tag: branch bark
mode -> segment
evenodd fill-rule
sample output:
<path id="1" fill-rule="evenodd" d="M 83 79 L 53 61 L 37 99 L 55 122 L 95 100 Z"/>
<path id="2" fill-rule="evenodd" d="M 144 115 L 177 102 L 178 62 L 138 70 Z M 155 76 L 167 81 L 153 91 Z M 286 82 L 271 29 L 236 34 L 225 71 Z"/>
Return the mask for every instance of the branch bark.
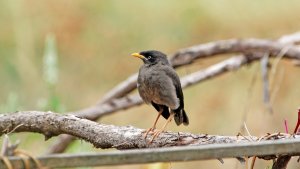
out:
<path id="1" fill-rule="evenodd" d="M 200 81 L 208 79 L 229 71 L 234 70 L 246 64 L 261 58 L 263 56 L 258 52 L 266 52 L 271 54 L 271 56 L 275 56 L 281 52 L 281 50 L 286 49 L 286 43 L 294 43 L 300 41 L 300 33 L 292 35 L 277 40 L 280 42 L 269 41 L 269 40 L 252 39 L 238 40 L 236 39 L 219 41 L 195 46 L 181 50 L 173 55 L 170 60 L 175 68 L 192 63 L 196 60 L 210 56 L 219 54 L 234 53 L 243 53 L 244 55 L 231 58 L 210 67 L 204 70 L 199 71 L 182 78 L 182 86 L 185 87 L 199 83 Z M 94 121 L 105 115 L 134 106 L 142 104 L 142 100 L 137 95 L 131 96 L 124 96 L 136 88 L 136 82 L 137 74 L 132 75 L 126 80 L 118 85 L 105 95 L 103 100 L 98 104 L 76 112 L 68 112 Z M 48 149 L 48 153 L 58 153 L 63 152 L 74 139 L 69 136 L 62 135 L 54 145 Z M 286 53 L 285 54 L 285 58 L 292 59 L 296 59 L 300 60 L 300 49 L 294 46 L 289 45 Z"/>
<path id="2" fill-rule="evenodd" d="M 299 135 L 282 134 L 278 133 L 271 135 L 267 135 L 260 138 L 252 136 L 251 137 L 243 136 L 223 136 L 200 134 L 164 132 L 157 137 L 151 144 L 143 138 L 143 129 L 135 128 L 131 126 L 123 126 L 125 127 L 111 125 L 101 124 L 85 119 L 80 118 L 73 115 L 62 115 L 50 112 L 30 111 L 26 111 L 20 112 L 0 115 L 0 136 L 11 131 L 16 132 L 34 132 L 43 134 L 45 136 L 46 140 L 54 136 L 62 134 L 69 134 L 84 140 L 92 144 L 97 148 L 107 149 L 105 148 L 128 149 L 144 148 L 167 147 L 176 146 L 197 145 L 221 143 L 240 143 L 251 142 L 251 140 L 255 140 L 259 141 L 264 140 L 272 140 L 300 138 Z"/>
<path id="3" fill-rule="evenodd" d="M 287 47 L 287 45 L 279 42 L 267 40 L 259 39 L 242 39 L 244 40 L 236 39 L 232 39 L 228 40 L 224 40 L 202 44 L 180 50 L 172 56 L 171 61 L 174 67 L 182 66 L 183 65 L 190 64 L 199 59 L 207 57 L 221 54 L 236 53 L 241 53 L 245 55 L 252 53 L 258 53 L 256 52 L 264 53 L 268 53 L 274 56 L 278 55 L 283 48 Z M 286 53 L 286 57 L 296 59 L 300 59 L 299 54 L 300 49 L 294 46 L 290 45 L 289 44 L 289 48 Z"/>
<path id="4" fill-rule="evenodd" d="M 287 167 L 288 162 L 290 161 L 291 157 L 290 155 L 280 155 L 273 164 L 272 167 L 272 169 L 286 169 Z"/>
<path id="5" fill-rule="evenodd" d="M 27 111 L 0 115 L 0 136 L 9 131 L 20 132 L 34 132 L 43 134 L 45 136 L 46 140 L 54 136 L 62 134 L 68 134 L 84 140 L 91 143 L 97 148 L 110 148 L 125 149 L 142 148 L 165 147 L 183 145 L 195 145 L 213 143 L 228 143 L 237 141 L 236 136 L 212 136 L 201 134 L 197 135 L 189 133 L 180 133 L 164 132 L 150 144 L 143 137 L 143 131 L 145 130 L 135 128 L 131 126 L 120 127 L 118 126 L 101 124 L 85 119 L 80 118 L 73 115 L 62 115 L 50 112 Z M 240 138 L 240 141 L 245 141 L 245 138 Z"/>
<path id="6" fill-rule="evenodd" d="M 135 149 L 146 148 L 170 147 L 179 146 L 189 146 L 182 149 L 151 149 L 149 152 L 144 150 L 136 152 L 144 157 L 140 162 L 132 161 L 132 156 L 136 158 L 136 154 L 129 154 L 123 153 L 125 156 L 113 154 L 118 158 L 123 159 L 122 163 L 115 160 L 104 161 L 100 163 L 91 162 L 93 165 L 98 164 L 123 164 L 134 163 L 165 161 L 181 161 L 185 159 L 193 160 L 234 157 L 241 158 L 240 156 L 256 156 L 265 160 L 278 159 L 273 163 L 273 168 L 286 168 L 288 162 L 291 156 L 300 155 L 300 135 L 293 135 L 276 133 L 266 135 L 260 138 L 252 136 L 251 137 L 243 136 L 223 136 L 200 134 L 165 132 L 158 136 L 153 142 L 149 144 L 148 140 L 143 138 L 143 130 L 129 126 L 124 127 L 111 125 L 101 124 L 85 119 L 80 118 L 73 115 L 62 115 L 50 112 L 28 111 L 0 115 L 0 136 L 6 133 L 13 132 L 34 132 L 44 134 L 46 139 L 62 134 L 68 134 L 82 139 L 92 144 L 97 148 Z M 12 159 L 15 165 L 20 165 L 20 159 Z M 86 165 L 85 160 L 77 159 L 82 162 L 75 165 Z M 111 159 L 112 155 L 109 156 L 101 155 L 104 159 Z M 42 164 L 51 164 L 44 160 Z M 58 163 L 51 163 L 53 168 Z M 272 142 L 264 142 L 267 140 L 273 140 Z M 280 142 L 274 142 L 274 140 L 282 140 Z M 210 146 L 204 146 L 202 145 L 214 144 Z M 63 164 L 70 166 L 69 162 Z M 50 161 L 52 161 L 54 157 L 50 157 Z M 0 166 L 5 164 L 0 162 Z M 158 156 L 159 159 L 153 158 Z M 149 160 L 150 155 L 152 158 Z"/>

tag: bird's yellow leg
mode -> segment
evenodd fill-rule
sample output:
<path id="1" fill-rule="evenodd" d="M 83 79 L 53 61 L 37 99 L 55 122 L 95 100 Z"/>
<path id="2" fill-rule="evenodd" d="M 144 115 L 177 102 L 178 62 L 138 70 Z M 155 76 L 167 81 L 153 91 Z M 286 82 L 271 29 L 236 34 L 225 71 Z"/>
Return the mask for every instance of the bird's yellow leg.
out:
<path id="1" fill-rule="evenodd" d="M 161 133 L 165 131 L 165 129 L 169 123 L 170 123 L 174 116 L 174 113 L 171 113 L 169 117 L 166 122 L 161 129 L 155 132 L 150 142 L 150 143 Z"/>
<path id="2" fill-rule="evenodd" d="M 156 128 L 156 125 L 158 121 L 159 117 L 160 117 L 163 110 L 161 110 L 158 114 L 158 116 L 157 116 L 155 121 L 152 127 L 146 130 L 145 135 L 144 133 L 144 138 L 146 138 L 149 133 L 149 132 L 153 132 Z"/>

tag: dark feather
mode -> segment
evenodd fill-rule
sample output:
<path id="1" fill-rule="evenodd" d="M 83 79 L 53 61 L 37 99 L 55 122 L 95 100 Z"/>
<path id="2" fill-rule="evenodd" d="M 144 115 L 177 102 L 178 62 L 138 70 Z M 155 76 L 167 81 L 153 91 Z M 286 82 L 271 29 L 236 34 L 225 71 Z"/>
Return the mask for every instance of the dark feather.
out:
<path id="1" fill-rule="evenodd" d="M 184 98 L 181 86 L 180 80 L 175 71 L 168 71 L 167 73 L 168 75 L 172 80 L 176 90 L 176 95 L 179 100 L 179 107 L 175 110 L 171 110 L 175 113 L 174 118 L 175 121 L 177 125 L 179 125 L 183 123 L 184 125 L 188 125 L 189 124 L 189 120 L 187 115 L 184 109 Z"/>
<path id="2" fill-rule="evenodd" d="M 180 109 L 179 111 L 178 109 L 173 111 L 175 112 L 174 119 L 177 125 L 184 124 L 185 126 L 189 124 L 189 120 L 187 115 L 184 109 Z"/>
<path id="3" fill-rule="evenodd" d="M 166 119 L 168 119 L 170 115 L 169 110 L 167 106 L 157 104 L 153 102 L 151 102 L 152 106 L 159 112 L 162 110 L 163 110 L 161 115 Z"/>
<path id="4" fill-rule="evenodd" d="M 178 98 L 180 103 L 178 108 L 182 108 L 183 110 L 184 106 L 184 99 L 182 90 L 180 80 L 175 71 L 168 71 L 166 72 L 168 76 L 172 79 L 173 85 L 175 86 L 177 98 Z"/>

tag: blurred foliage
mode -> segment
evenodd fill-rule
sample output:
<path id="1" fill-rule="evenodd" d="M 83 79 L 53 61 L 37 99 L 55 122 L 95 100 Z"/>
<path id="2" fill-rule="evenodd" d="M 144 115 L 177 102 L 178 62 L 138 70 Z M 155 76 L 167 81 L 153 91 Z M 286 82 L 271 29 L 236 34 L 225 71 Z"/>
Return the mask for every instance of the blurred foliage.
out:
<path id="1" fill-rule="evenodd" d="M 55 112 L 61 112 L 63 111 L 59 96 L 57 95 L 55 90 L 58 80 L 58 60 L 56 44 L 55 37 L 52 33 L 46 36 L 45 51 L 43 58 L 44 82 L 45 81 L 48 87 L 49 96 L 48 100 L 44 100 L 43 104 L 45 105 L 41 104 L 39 105 L 45 108 L 43 109 L 49 109 Z"/>
<path id="2" fill-rule="evenodd" d="M 58 79 L 58 73 L 57 52 L 55 38 L 53 34 L 49 34 L 46 38 L 45 50 L 44 57 L 44 79 L 47 83 L 50 88 L 54 87 L 57 83 Z"/>
<path id="3" fill-rule="evenodd" d="M 3 112 L 14 112 L 18 110 L 20 105 L 18 98 L 18 95 L 16 93 L 12 92 L 10 93 L 9 94 L 7 98 L 7 101 L 5 102 L 1 105 L 0 106 L 0 111 Z"/>
<path id="4" fill-rule="evenodd" d="M 232 38 L 246 38 L 250 37 L 274 39 L 284 34 L 292 33 L 300 30 L 299 14 L 300 2 L 296 0 L 283 1 L 265 0 L 242 1 L 238 0 L 227 1 L 223 0 L 157 1 L 144 1 L 132 0 L 122 1 L 112 0 L 108 1 L 100 0 L 55 0 L 49 1 L 27 0 L 16 0 L 12 1 L 0 1 L 0 79 L 1 83 L 0 94 L 0 112 L 11 112 L 19 110 L 50 110 L 60 112 L 76 110 L 95 104 L 105 92 L 137 70 L 141 63 L 130 57 L 130 53 L 148 49 L 157 49 L 169 54 L 173 53 L 182 48 L 197 44 L 216 40 Z M 281 61 L 278 72 L 273 78 L 281 84 L 273 104 L 274 114 L 269 114 L 265 111 L 262 95 L 262 84 L 259 73 L 259 64 L 253 64 L 236 71 L 205 82 L 184 91 L 185 96 L 186 108 L 190 118 L 190 127 L 178 127 L 173 124 L 169 129 L 175 131 L 228 135 L 235 135 L 240 129 L 245 120 L 252 135 L 261 135 L 267 132 L 284 131 L 283 124 L 283 119 L 287 119 L 291 129 L 296 121 L 296 109 L 299 105 L 300 90 L 299 85 L 299 76 L 300 70 L 287 61 Z M 131 125 L 143 128 L 149 128 L 156 115 L 154 109 L 149 106 L 143 106 L 118 113 L 102 119 L 103 123 L 122 125 Z M 41 135 L 23 133 L 11 136 L 21 140 L 21 147 L 37 154 L 42 154 L 55 139 L 43 143 Z M 220 164 L 217 160 L 209 161 L 178 163 L 172 163 L 171 168 L 238 168 L 245 168 L 235 160 L 225 160 L 225 164 Z M 208 59 L 178 70 L 179 74 L 183 75 L 206 67 L 228 57 L 224 56 Z M 89 144 L 78 141 L 70 147 L 69 152 L 96 151 L 104 151 L 93 149 Z M 159 165 L 132 165 L 130 168 L 164 168 Z M 262 168 L 272 163 L 258 160 L 256 166 Z M 290 163 L 289 168 L 299 165 L 294 161 Z M 128 166 L 115 166 L 106 168 L 129 168 Z M 149 120 L 143 121 L 146 114 Z M 255 76 L 255 82 L 250 84 Z"/>

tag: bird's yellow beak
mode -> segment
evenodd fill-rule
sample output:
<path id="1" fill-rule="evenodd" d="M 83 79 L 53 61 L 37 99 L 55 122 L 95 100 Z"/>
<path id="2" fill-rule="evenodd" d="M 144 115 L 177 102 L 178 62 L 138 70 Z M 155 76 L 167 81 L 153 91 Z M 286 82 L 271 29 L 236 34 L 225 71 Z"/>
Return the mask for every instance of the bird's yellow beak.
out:
<path id="1" fill-rule="evenodd" d="M 142 59 L 146 59 L 144 58 L 146 57 L 138 53 L 132 53 L 131 55 L 138 58 Z"/>

